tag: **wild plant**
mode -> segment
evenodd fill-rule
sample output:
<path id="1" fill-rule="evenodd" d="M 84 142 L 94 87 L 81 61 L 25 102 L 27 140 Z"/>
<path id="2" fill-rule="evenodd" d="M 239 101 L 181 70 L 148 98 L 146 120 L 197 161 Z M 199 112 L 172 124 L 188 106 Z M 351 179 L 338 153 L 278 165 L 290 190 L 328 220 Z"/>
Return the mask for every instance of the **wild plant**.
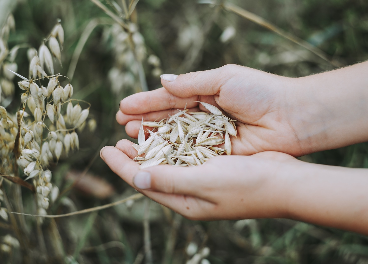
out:
<path id="1" fill-rule="evenodd" d="M 79 137 L 77 133 L 77 128 L 81 131 L 86 124 L 89 113 L 90 104 L 84 101 L 73 99 L 73 87 L 61 73 L 55 74 L 54 62 L 57 61 L 61 65 L 61 52 L 64 41 L 64 31 L 60 21 L 53 27 L 48 37 L 43 40 L 38 50 L 31 48 L 27 52 L 30 59 L 29 72 L 28 78 L 24 77 L 16 72 L 17 68 L 11 52 L 1 51 L 5 54 L 10 54 L 10 56 L 2 56 L 2 75 L 1 83 L 8 82 L 15 76 L 23 79 L 17 83 L 21 91 L 21 105 L 15 114 L 11 114 L 4 106 L 0 106 L 0 160 L 1 164 L 0 171 L 0 187 L 5 179 L 18 185 L 25 186 L 35 193 L 37 216 L 46 216 L 51 203 L 55 202 L 59 193 L 59 188 L 53 182 L 51 168 L 72 151 L 79 149 Z M 0 216 L 7 221 L 9 217 L 10 204 L 0 210 Z M 7 242 L 0 246 L 5 253 L 7 248 L 18 244 L 9 238 L 4 238 Z M 18 211 L 22 208 L 21 201 L 21 192 L 11 194 L 18 203 Z M 3 186 L 0 192 L 0 200 L 4 200 L 7 191 Z M 96 121 L 89 119 L 89 127 L 93 129 L 96 127 Z M 3 86 L 4 95 L 11 95 L 8 88 Z M 13 20 L 9 18 L 6 27 L 11 27 Z M 38 224 L 42 224 L 42 218 L 39 218 Z M 1 39 L 0 43 L 5 43 Z M 64 81 L 68 83 L 62 85 Z M 17 224 L 13 220 L 12 224 Z M 25 224 L 23 220 L 20 224 Z M 22 228 L 24 233 L 26 228 Z M 21 241 L 21 237 L 17 237 Z"/>

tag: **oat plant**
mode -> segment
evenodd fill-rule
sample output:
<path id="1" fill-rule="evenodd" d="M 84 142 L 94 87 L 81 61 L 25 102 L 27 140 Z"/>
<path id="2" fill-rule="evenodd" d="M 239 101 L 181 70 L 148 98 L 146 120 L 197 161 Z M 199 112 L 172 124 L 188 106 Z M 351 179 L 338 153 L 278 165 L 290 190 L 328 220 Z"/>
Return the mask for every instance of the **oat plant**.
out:
<path id="1" fill-rule="evenodd" d="M 1 166 L 0 171 L 0 186 L 0 201 L 4 200 L 6 206 L 0 207 L 0 215 L 6 223 L 10 219 L 9 233 L 4 237 L 0 246 L 2 254 L 10 253 L 12 248 L 20 246 L 23 253 L 23 262 L 28 262 L 33 259 L 46 259 L 47 253 L 41 226 L 43 221 L 43 216 L 47 215 L 51 204 L 55 202 L 59 194 L 59 187 L 54 184 L 51 170 L 62 158 L 67 157 L 70 152 L 79 149 L 79 137 L 76 130 L 82 131 L 86 124 L 89 113 L 90 104 L 84 101 L 73 99 L 73 87 L 66 78 L 59 73 L 55 74 L 55 62 L 61 65 L 61 52 L 64 41 L 64 30 L 59 20 L 37 50 L 30 47 L 27 52 L 30 61 L 28 79 L 16 72 L 17 68 L 14 59 L 18 48 L 12 52 L 3 49 L 0 63 L 3 74 L 1 78 L 2 90 L 6 98 L 14 93 L 11 80 L 16 76 L 22 79 L 17 83 L 21 91 L 21 104 L 19 109 L 12 115 L 4 106 L 0 106 L 0 142 L 1 146 L 0 157 Z M 20 186 L 26 187 L 34 193 L 34 204 L 35 212 L 26 212 L 38 215 L 35 229 L 33 221 L 25 221 L 24 216 L 20 215 L 16 217 L 9 212 L 11 211 L 24 214 Z M 30 231 L 37 230 L 40 255 L 30 256 L 26 248 L 34 231 Z M 5 28 L 14 28 L 14 19 L 10 15 Z M 96 125 L 95 120 L 89 119 L 89 127 L 94 129 Z M 7 30 L 3 30 L 1 42 L 6 49 L 4 42 Z"/>

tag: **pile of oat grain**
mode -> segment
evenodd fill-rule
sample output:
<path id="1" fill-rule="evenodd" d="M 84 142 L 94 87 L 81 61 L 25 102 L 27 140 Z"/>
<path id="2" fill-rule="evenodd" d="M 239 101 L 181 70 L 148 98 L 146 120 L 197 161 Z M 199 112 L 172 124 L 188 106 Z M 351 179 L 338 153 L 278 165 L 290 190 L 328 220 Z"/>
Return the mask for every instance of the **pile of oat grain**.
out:
<path id="1" fill-rule="evenodd" d="M 213 105 L 202 102 L 199 102 L 211 113 L 201 112 L 188 112 L 188 110 L 180 111 L 168 119 L 164 119 L 159 122 L 146 122 L 142 121 L 138 137 L 138 145 L 134 143 L 133 147 L 138 151 L 138 156 L 133 159 L 140 164 L 140 168 L 144 168 L 161 164 L 168 164 L 178 166 L 194 166 L 202 164 L 212 157 L 224 154 L 231 155 L 231 143 L 230 136 L 237 136 L 237 131 L 234 121 L 223 115 L 221 111 Z M 145 141 L 145 136 L 144 127 L 149 127 L 150 136 Z M 224 149 L 218 146 L 224 144 Z"/>

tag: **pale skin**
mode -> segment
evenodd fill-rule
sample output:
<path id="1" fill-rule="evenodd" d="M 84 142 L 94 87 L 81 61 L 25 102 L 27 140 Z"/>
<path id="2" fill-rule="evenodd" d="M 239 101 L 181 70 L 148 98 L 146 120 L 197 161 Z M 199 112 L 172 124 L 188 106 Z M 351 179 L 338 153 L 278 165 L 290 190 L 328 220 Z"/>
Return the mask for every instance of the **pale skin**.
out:
<path id="1" fill-rule="evenodd" d="M 194 110 L 205 110 L 194 101 L 206 102 L 217 106 L 227 115 L 237 120 L 238 136 L 232 139 L 233 156 L 217 156 L 199 167 L 180 167 L 161 165 L 140 170 L 138 164 L 132 160 L 137 154 L 130 141 L 120 140 L 115 147 L 105 147 L 101 152 L 101 156 L 111 169 L 129 184 L 147 196 L 190 219 L 202 220 L 258 218 L 287 218 L 368 234 L 368 171 L 364 169 L 356 169 L 319 165 L 303 162 L 293 157 L 318 151 L 346 146 L 351 144 L 368 141 L 368 63 L 364 62 L 342 69 L 301 78 L 287 78 L 240 66 L 229 65 L 213 70 L 180 75 L 174 80 L 174 76 L 166 75 L 162 80 L 163 88 L 148 92 L 135 94 L 122 100 L 117 116 L 117 121 L 126 127 L 127 134 L 133 137 L 137 137 L 141 119 L 153 121 L 162 119 L 185 107 Z"/>

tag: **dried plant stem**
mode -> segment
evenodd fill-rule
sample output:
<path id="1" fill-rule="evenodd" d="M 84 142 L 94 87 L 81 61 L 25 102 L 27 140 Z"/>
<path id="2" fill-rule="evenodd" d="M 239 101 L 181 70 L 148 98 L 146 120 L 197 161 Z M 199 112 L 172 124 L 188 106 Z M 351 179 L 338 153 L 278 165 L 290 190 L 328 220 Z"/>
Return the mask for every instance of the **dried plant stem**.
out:
<path id="1" fill-rule="evenodd" d="M 177 214 L 175 214 L 174 220 L 172 224 L 168 240 L 167 240 L 164 257 L 163 263 L 165 264 L 169 264 L 172 263 L 172 259 L 177 237 L 177 232 L 179 228 L 183 217 L 181 215 Z"/>
<path id="2" fill-rule="evenodd" d="M 17 212 L 13 212 L 9 211 L 10 214 L 21 214 L 27 216 L 37 217 L 52 218 L 58 218 L 71 216 L 83 214 L 101 210 L 115 206 L 126 202 L 130 200 L 136 200 L 141 198 L 145 195 L 138 193 L 121 200 L 111 203 L 104 205 L 86 209 L 70 213 L 57 215 L 39 215 L 29 214 Z"/>
<path id="3" fill-rule="evenodd" d="M 70 80 L 70 82 L 73 78 L 78 61 L 81 53 L 89 37 L 95 28 L 99 25 L 111 24 L 111 23 L 108 19 L 102 18 L 97 18 L 99 19 L 94 19 L 89 22 L 83 32 L 74 51 L 69 67 L 67 75 Z"/>
<path id="4" fill-rule="evenodd" d="M 65 252 L 63 246 L 62 239 L 59 232 L 56 222 L 53 218 L 52 220 L 51 218 L 49 226 L 47 230 L 55 253 L 55 257 L 62 262 L 63 256 L 65 256 Z"/>
<path id="5" fill-rule="evenodd" d="M 104 12 L 114 20 L 121 26 L 125 29 L 128 30 L 129 30 L 128 26 L 117 16 L 104 5 L 100 2 L 97 0 L 89 0 L 91 1 L 104 11 Z"/>
<path id="6" fill-rule="evenodd" d="M 122 5 L 124 10 L 125 16 L 127 19 L 129 17 L 128 8 L 126 4 L 126 1 L 124 0 L 120 0 L 122 1 Z"/>
<path id="7" fill-rule="evenodd" d="M 150 235 L 149 217 L 150 209 L 150 202 L 152 202 L 148 199 L 146 199 L 144 205 L 144 216 L 143 220 L 144 236 L 144 243 L 145 259 L 145 263 L 147 264 L 151 264 L 153 263 L 151 246 Z"/>
<path id="8" fill-rule="evenodd" d="M 12 193 L 13 199 L 15 202 L 15 208 L 17 211 L 24 212 L 23 206 L 22 195 L 20 185 L 13 184 L 15 185 L 10 186 L 12 187 Z M 24 234 L 28 235 L 27 229 L 26 226 L 25 218 L 23 215 L 19 215 L 18 218 L 19 223 L 23 233 Z"/>

